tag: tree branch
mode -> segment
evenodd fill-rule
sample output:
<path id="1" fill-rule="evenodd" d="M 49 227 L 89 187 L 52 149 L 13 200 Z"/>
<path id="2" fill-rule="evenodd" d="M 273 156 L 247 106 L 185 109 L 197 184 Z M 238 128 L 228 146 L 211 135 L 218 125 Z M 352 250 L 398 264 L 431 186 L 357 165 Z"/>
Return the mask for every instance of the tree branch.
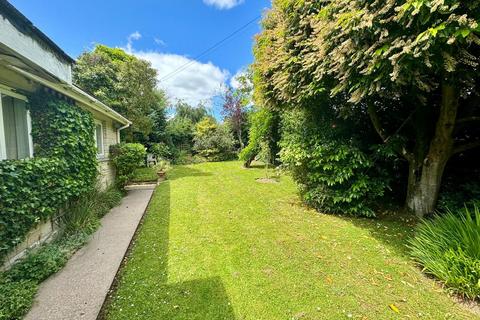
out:
<path id="1" fill-rule="evenodd" d="M 384 143 L 388 143 L 391 136 L 387 138 L 385 131 L 382 127 L 378 114 L 372 102 L 367 104 L 368 109 L 368 113 L 375 130 L 380 137 Z M 407 151 L 406 147 L 402 147 L 397 151 L 409 162 L 413 161 L 413 154 Z M 413 114 L 413 112 L 397 130 L 395 134 L 397 134 L 410 119 Z"/>
<path id="2" fill-rule="evenodd" d="M 387 142 L 387 137 L 383 128 L 382 128 L 378 114 L 373 103 L 368 103 L 368 113 L 375 130 L 377 133 L 381 138 L 384 143 Z"/>
<path id="3" fill-rule="evenodd" d="M 454 148 L 453 153 L 454 154 L 461 153 L 477 147 L 480 147 L 480 140 L 479 140 L 468 143 L 466 143 L 462 145 L 460 145 Z"/>

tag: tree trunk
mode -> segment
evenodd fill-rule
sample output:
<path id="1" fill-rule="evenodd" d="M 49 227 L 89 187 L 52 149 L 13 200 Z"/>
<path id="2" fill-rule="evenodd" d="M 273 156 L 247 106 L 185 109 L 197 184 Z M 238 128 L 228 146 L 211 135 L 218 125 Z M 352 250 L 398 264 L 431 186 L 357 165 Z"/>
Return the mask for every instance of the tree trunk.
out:
<path id="1" fill-rule="evenodd" d="M 428 147 L 428 151 L 425 156 L 423 152 L 415 152 L 409 161 L 409 165 L 408 186 L 406 202 L 406 208 L 421 218 L 433 212 L 437 203 L 440 188 L 443 174 L 446 165 L 453 152 L 453 146 L 454 142 L 453 135 L 459 102 L 458 99 L 458 93 L 455 87 L 449 84 L 442 84 L 442 101 L 438 118 L 433 137 Z M 416 143 L 421 145 L 421 140 Z M 420 145 L 418 150 L 422 149 Z"/>
<path id="2" fill-rule="evenodd" d="M 244 149 L 244 145 L 242 137 L 242 133 L 241 124 L 240 127 L 237 131 L 237 135 L 239 140 L 240 148 L 240 150 L 243 150 Z"/>

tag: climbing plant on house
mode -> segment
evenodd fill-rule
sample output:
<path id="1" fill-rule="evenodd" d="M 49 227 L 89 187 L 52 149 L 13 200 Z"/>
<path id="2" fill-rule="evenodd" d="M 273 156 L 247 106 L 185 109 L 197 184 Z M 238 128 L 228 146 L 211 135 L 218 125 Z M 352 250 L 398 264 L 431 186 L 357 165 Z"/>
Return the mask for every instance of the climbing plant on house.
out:
<path id="1" fill-rule="evenodd" d="M 55 214 L 72 200 L 80 196 L 94 186 L 97 173 L 96 151 L 93 134 L 94 130 L 94 124 L 92 115 L 69 101 L 41 90 L 29 96 L 29 107 L 32 119 L 32 134 L 35 158 L 23 160 L 8 160 L 0 162 L 0 222 L 0 260 L 4 257 L 11 249 L 23 241 L 28 232 L 38 223 L 45 220 Z"/>

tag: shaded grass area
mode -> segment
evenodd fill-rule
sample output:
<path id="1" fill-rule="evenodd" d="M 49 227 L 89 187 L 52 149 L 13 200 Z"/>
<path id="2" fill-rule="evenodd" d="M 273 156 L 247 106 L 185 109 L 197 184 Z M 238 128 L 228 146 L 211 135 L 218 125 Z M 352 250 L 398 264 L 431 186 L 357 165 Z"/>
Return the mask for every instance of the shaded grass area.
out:
<path id="1" fill-rule="evenodd" d="M 132 177 L 131 182 L 137 183 L 140 182 L 146 182 L 157 181 L 158 178 L 157 173 L 157 169 L 154 165 L 150 167 L 144 167 L 138 168 L 135 170 L 133 178 Z"/>
<path id="2" fill-rule="evenodd" d="M 239 162 L 227 162 L 175 167 L 169 174 L 169 180 L 158 186 L 147 213 L 144 224 L 130 253 L 107 311 L 107 319 L 399 319 L 474 319 L 474 315 L 458 306 L 432 281 L 423 276 L 409 258 L 405 247 L 413 229 L 408 223 L 392 220 L 369 220 L 319 214 L 301 205 L 290 177 L 281 177 L 278 184 L 260 184 L 254 180 L 263 177 L 264 171 L 259 168 L 244 170 Z"/>

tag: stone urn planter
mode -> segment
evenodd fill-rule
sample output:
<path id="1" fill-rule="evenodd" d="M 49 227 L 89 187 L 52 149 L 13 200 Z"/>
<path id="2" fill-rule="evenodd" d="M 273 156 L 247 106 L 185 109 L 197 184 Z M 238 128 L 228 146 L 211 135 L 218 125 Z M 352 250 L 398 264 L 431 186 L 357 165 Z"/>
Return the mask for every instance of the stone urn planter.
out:
<path id="1" fill-rule="evenodd" d="M 161 170 L 157 172 L 158 180 L 158 182 L 162 182 L 162 181 L 166 180 L 166 172 L 162 170 Z"/>

